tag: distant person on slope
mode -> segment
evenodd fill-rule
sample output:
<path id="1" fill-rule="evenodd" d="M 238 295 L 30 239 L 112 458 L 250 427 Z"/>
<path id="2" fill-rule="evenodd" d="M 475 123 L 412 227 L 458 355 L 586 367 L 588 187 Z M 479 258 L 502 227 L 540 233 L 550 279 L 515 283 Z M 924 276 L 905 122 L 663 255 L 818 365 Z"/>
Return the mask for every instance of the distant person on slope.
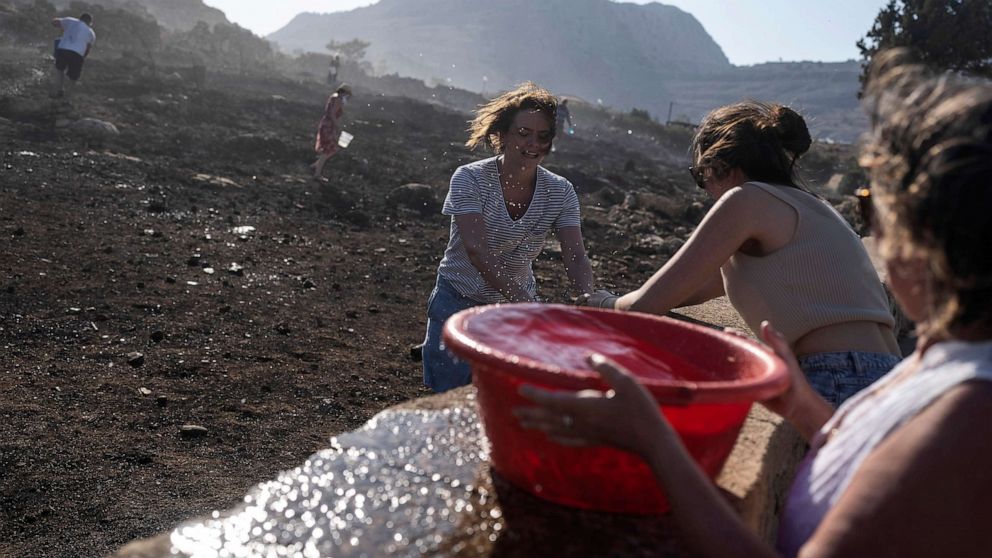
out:
<path id="1" fill-rule="evenodd" d="M 562 99 L 558 105 L 556 116 L 556 130 L 562 134 L 569 135 L 573 133 L 574 127 L 568 106 L 568 99 Z M 567 121 L 567 128 L 565 125 Z"/>
<path id="2" fill-rule="evenodd" d="M 329 62 L 328 68 L 327 83 L 331 86 L 335 86 L 337 83 L 340 65 L 340 55 L 335 55 Z"/>
<path id="3" fill-rule="evenodd" d="M 82 13 L 78 19 L 70 17 L 58 18 L 53 18 L 51 22 L 53 26 L 62 29 L 63 33 L 57 44 L 55 52 L 56 83 L 58 88 L 52 91 L 52 97 L 62 97 L 65 93 L 64 77 L 67 75 L 71 83 L 75 83 L 80 78 L 84 62 L 89 53 L 96 38 L 95 34 L 91 27 L 92 23 L 92 16 L 88 13 Z"/>
<path id="4" fill-rule="evenodd" d="M 567 275 L 576 294 L 592 292 L 593 275 L 581 233 L 579 200 L 573 186 L 565 179 L 544 169 L 540 164 L 550 152 L 555 132 L 557 101 L 550 92 L 532 83 L 525 83 L 481 106 L 470 125 L 468 147 L 488 146 L 497 156 L 461 166 L 454 171 L 442 213 L 451 216 L 450 238 L 439 268 L 435 287 L 429 298 L 427 331 L 422 352 L 425 384 L 438 393 L 472 382 L 467 363 L 454 361 L 441 344 L 442 327 L 450 316 L 466 308 L 491 303 L 536 301 L 536 283 L 531 263 L 541 252 L 548 232 L 554 231 L 561 244 L 561 252 Z"/>
<path id="5" fill-rule="evenodd" d="M 682 248 L 640 288 L 619 297 L 600 290 L 588 300 L 591 306 L 660 314 L 677 307 L 697 304 L 725 294 L 755 335 L 767 319 L 784 335 L 815 390 L 835 406 L 887 373 L 902 357 L 893 332 L 894 319 L 883 287 L 859 236 L 829 204 L 800 187 L 795 174 L 796 161 L 812 144 L 804 118 L 786 106 L 749 101 L 722 107 L 711 112 L 702 122 L 690 146 L 693 163 L 689 170 L 698 186 L 717 201 Z"/>
<path id="6" fill-rule="evenodd" d="M 321 179 L 324 166 L 328 159 L 334 155 L 339 149 L 338 141 L 341 133 L 340 121 L 343 116 L 343 108 L 352 95 L 352 91 L 349 85 L 341 85 L 331 94 L 326 103 L 324 113 L 319 123 L 315 145 L 315 151 L 319 154 L 317 160 L 310 166 L 313 170 L 313 178 L 317 180 Z"/>

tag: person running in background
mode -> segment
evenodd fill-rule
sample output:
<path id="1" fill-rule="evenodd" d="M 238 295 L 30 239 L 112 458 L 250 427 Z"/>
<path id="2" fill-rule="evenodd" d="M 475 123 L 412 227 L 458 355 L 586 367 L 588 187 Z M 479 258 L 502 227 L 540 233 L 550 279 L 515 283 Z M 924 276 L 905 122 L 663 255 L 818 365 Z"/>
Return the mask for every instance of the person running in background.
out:
<path id="1" fill-rule="evenodd" d="M 556 131 L 562 134 L 569 135 L 573 133 L 573 124 L 568 106 L 568 99 L 562 99 L 558 105 L 556 116 Z"/>
<path id="2" fill-rule="evenodd" d="M 439 268 L 435 287 L 429 298 L 427 330 L 422 351 L 425 384 L 437 393 L 471 383 L 468 363 L 454 361 L 441 343 L 442 326 L 450 316 L 466 308 L 489 303 L 536 301 L 536 284 L 532 264 L 542 250 L 547 233 L 554 231 L 561 245 L 561 253 L 567 276 L 576 294 L 592 292 L 593 275 L 581 233 L 579 200 L 571 182 L 539 166 L 550 152 L 555 134 L 557 99 L 548 91 L 528 82 L 495 98 L 479 108 L 469 128 L 470 136 L 467 145 L 472 149 L 484 144 L 495 152 L 496 156 L 459 167 L 453 174 L 442 212 L 451 217 L 449 241 Z"/>
<path id="3" fill-rule="evenodd" d="M 796 161 L 813 143 L 803 117 L 783 105 L 747 101 L 715 109 L 704 119 L 690 145 L 693 164 L 689 169 L 698 186 L 717 201 L 681 249 L 639 289 L 619 297 L 601 290 L 588 299 L 591 306 L 660 314 L 680 306 L 695 305 L 726 294 L 735 309 L 756 335 L 765 319 L 775 324 L 799 356 L 799 363 L 818 392 L 835 406 L 887 373 L 902 357 L 893 330 L 894 320 L 883 286 L 859 236 L 829 204 L 800 187 L 795 170 Z"/>
<path id="4" fill-rule="evenodd" d="M 58 89 L 53 89 L 52 97 L 61 97 L 65 95 L 65 86 L 64 77 L 68 77 L 71 83 L 77 82 L 81 75 L 83 65 L 96 39 L 95 33 L 92 29 L 92 16 L 88 13 L 82 13 L 78 19 L 70 17 L 58 18 L 53 18 L 51 22 L 53 26 L 62 29 L 62 35 L 57 44 L 55 51 L 55 83 Z"/>
<path id="5" fill-rule="evenodd" d="M 333 156 L 339 149 L 338 141 L 341 133 L 340 121 L 343 116 L 343 108 L 352 95 L 352 91 L 349 85 L 341 85 L 329 97 L 326 103 L 324 112 L 319 123 L 314 150 L 319 154 L 317 160 L 311 165 L 314 179 L 320 180 L 322 175 L 324 166 L 329 158 Z"/>
<path id="6" fill-rule="evenodd" d="M 539 405 L 514 410 L 523 424 L 569 446 L 612 445 L 643 456 L 664 489 L 675 518 L 696 556 L 710 557 L 741 556 L 754 557 L 982 557 L 990 554 L 986 527 L 992 517 L 992 444 L 987 443 L 988 426 L 992 421 L 992 252 L 987 248 L 992 240 L 992 187 L 992 82 L 966 79 L 954 73 L 930 78 L 922 67 L 905 63 L 901 51 L 876 54 L 864 97 L 874 128 L 860 161 L 869 172 L 876 216 L 874 227 L 896 299 L 921 332 L 915 352 L 882 379 L 834 411 L 807 383 L 785 338 L 765 323 L 762 337 L 791 368 L 791 388 L 765 405 L 790 421 L 810 444 L 810 452 L 798 469 L 781 516 L 776 550 L 753 534 L 692 460 L 648 391 L 625 370 L 599 355 L 589 360 L 612 388 L 611 392 L 550 392 L 525 385 L 520 392 Z"/>

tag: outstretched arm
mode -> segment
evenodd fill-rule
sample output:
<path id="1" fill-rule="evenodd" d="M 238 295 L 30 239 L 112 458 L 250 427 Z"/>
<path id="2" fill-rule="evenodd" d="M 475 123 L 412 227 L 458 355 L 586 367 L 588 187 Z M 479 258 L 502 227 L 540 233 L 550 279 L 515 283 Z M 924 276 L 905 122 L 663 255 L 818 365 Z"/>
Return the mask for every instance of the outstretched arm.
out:
<path id="1" fill-rule="evenodd" d="M 580 226 L 567 226 L 558 230 L 557 235 L 561 245 L 561 252 L 567 275 L 576 294 L 582 294 L 591 293 L 593 289 L 593 275 L 591 265 L 585 249 Z"/>
<path id="2" fill-rule="evenodd" d="M 469 260 L 489 285 L 501 293 L 509 302 L 528 302 L 533 300 L 523 286 L 502 271 L 502 265 L 499 260 L 488 247 L 487 236 L 483 216 L 479 213 L 467 213 L 453 216 L 465 247 Z"/>
<path id="3" fill-rule="evenodd" d="M 712 288 L 707 293 L 700 293 L 701 288 L 714 285 L 721 266 L 755 233 L 755 223 L 761 223 L 760 205 L 764 200 L 756 199 L 752 192 L 739 188 L 729 192 L 719 199 L 681 249 L 658 271 L 638 289 L 621 297 L 614 306 L 618 309 L 663 314 L 674 308 L 690 303 L 703 302 L 695 295 L 703 294 L 707 296 L 715 292 Z"/>

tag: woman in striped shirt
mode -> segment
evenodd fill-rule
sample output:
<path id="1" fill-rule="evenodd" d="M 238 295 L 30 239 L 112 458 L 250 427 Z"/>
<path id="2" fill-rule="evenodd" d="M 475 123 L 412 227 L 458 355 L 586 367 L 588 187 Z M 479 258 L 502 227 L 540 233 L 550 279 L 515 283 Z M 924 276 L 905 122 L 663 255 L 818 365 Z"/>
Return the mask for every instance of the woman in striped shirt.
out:
<path id="1" fill-rule="evenodd" d="M 436 285 L 428 300 L 428 324 L 423 350 L 424 381 L 433 391 L 440 392 L 471 383 L 471 376 L 467 364 L 455 361 L 441 344 L 441 330 L 446 319 L 458 311 L 477 305 L 505 302 L 530 302 L 536 300 L 536 284 L 531 263 L 540 253 L 548 232 L 554 231 L 561 244 L 562 257 L 568 277 L 577 295 L 591 292 L 593 280 L 581 233 L 579 203 L 575 190 L 567 180 L 544 169 L 540 164 L 550 151 L 555 133 L 557 101 L 549 91 L 527 82 L 481 106 L 470 126 L 467 145 L 472 148 L 484 145 L 495 152 L 496 156 L 459 167 L 453 175 L 442 212 L 451 217 L 449 242 L 439 267 Z"/>

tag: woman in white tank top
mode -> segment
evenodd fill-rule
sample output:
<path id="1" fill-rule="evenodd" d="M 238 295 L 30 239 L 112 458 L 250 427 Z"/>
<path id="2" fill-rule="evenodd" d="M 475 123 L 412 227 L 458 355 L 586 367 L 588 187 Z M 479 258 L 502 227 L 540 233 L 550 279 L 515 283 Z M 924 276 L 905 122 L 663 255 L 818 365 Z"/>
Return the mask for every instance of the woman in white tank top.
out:
<path id="1" fill-rule="evenodd" d="M 676 307 L 694 305 L 725 294 L 748 326 L 757 334 L 763 321 L 772 321 L 799 357 L 800 365 L 817 392 L 835 406 L 887 373 L 902 358 L 892 330 L 894 323 L 885 291 L 859 236 L 828 203 L 799 187 L 794 169 L 796 161 L 810 148 L 811 138 L 803 117 L 783 105 L 746 101 L 715 109 L 702 122 L 691 144 L 693 178 L 716 202 L 681 249 L 638 289 L 619 297 L 602 290 L 590 296 L 588 304 L 600 307 L 663 314 Z"/>
<path id="2" fill-rule="evenodd" d="M 894 293 L 907 315 L 918 323 L 919 342 L 915 353 L 874 385 L 847 401 L 836 412 L 806 383 L 785 337 L 763 323 L 763 339 L 791 365 L 793 383 L 788 392 L 764 405 L 787 418 L 812 445 L 797 475 L 781 520 L 778 548 L 772 548 L 748 530 L 686 453 L 649 394 L 628 373 L 599 356 L 590 361 L 614 388 L 611 393 L 561 394 L 525 387 L 521 391 L 538 406 L 515 410 L 523 425 L 545 431 L 552 439 L 573 445 L 614 445 L 642 455 L 655 472 L 687 537 L 701 556 L 918 557 L 992 555 L 986 531 L 992 513 L 992 447 L 987 438 L 992 418 L 992 249 L 992 184 L 992 83 L 951 76 L 927 77 L 921 67 L 905 64 L 899 52 L 877 56 L 865 98 L 875 128 L 861 161 L 871 174 L 878 235 Z"/>

